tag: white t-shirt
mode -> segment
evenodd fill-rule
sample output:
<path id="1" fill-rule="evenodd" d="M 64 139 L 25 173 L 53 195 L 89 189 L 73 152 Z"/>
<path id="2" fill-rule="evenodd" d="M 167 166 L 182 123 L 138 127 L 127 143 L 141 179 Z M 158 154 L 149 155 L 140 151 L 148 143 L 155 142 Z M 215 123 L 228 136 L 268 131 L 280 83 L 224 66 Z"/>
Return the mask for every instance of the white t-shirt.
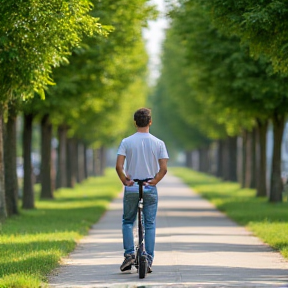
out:
<path id="1" fill-rule="evenodd" d="M 139 179 L 141 180 L 149 178 L 153 178 L 158 173 L 159 169 L 159 159 L 167 159 L 169 158 L 167 150 L 165 145 L 163 141 L 157 138 L 149 133 L 144 133 L 136 132 L 136 133 L 122 140 L 122 141 L 118 149 L 117 155 L 121 155 L 126 156 L 126 166 L 125 171 L 127 176 L 131 179 Z"/>

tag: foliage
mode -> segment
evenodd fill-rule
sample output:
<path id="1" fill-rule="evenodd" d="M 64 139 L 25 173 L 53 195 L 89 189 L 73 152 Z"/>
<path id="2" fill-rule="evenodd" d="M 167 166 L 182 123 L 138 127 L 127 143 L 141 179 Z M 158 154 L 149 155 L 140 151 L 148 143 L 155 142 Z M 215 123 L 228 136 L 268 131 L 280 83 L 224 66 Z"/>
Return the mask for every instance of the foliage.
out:
<path id="1" fill-rule="evenodd" d="M 205 1 L 205 5 L 208 5 L 210 9 L 216 24 L 223 32 L 239 36 L 242 43 L 248 45 L 250 48 L 250 53 L 252 56 L 257 58 L 262 55 L 266 55 L 273 64 L 274 70 L 284 73 L 287 73 L 288 61 L 288 24 L 286 20 L 288 16 L 288 3 L 284 0 L 269 0 L 257 1 L 245 0 L 241 1 L 225 0 L 211 0 L 209 1 Z"/>
<path id="2" fill-rule="evenodd" d="M 60 63 L 67 62 L 67 57 L 71 52 L 71 48 L 79 46 L 84 35 L 91 36 L 96 33 L 103 34 L 107 33 L 99 23 L 97 18 L 90 16 L 88 12 L 91 10 L 91 3 L 86 0 L 76 0 L 62 1 L 54 0 L 42 1 L 36 0 L 32 1 L 9 1 L 1 1 L 0 12 L 0 76 L 0 86 L 1 102 L 5 101 L 12 96 L 13 91 L 25 98 L 28 94 L 33 95 L 33 90 L 37 92 L 44 98 L 44 89 L 48 85 L 52 85 L 53 81 L 51 75 L 52 68 L 60 65 Z"/>
<path id="3" fill-rule="evenodd" d="M 188 150 L 210 143 L 202 128 L 201 121 L 195 121 L 194 113 L 198 110 L 203 113 L 203 109 L 199 108 L 195 100 L 195 90 L 191 85 L 191 69 L 186 64 L 186 60 L 183 56 L 185 52 L 185 47 L 179 38 L 177 33 L 173 34 L 173 27 L 166 32 L 166 39 L 163 45 L 162 64 L 161 75 L 155 88 L 152 95 L 150 96 L 153 107 L 153 124 L 152 129 L 155 129 L 157 135 L 167 142 L 167 147 L 180 147 Z M 206 114 L 202 114 L 202 119 L 209 121 L 210 117 Z"/>
<path id="4" fill-rule="evenodd" d="M 240 46 L 240 40 L 236 37 L 228 37 L 215 28 L 211 19 L 210 14 L 205 5 L 200 4 L 201 1 L 185 1 L 185 4 L 172 14 L 174 21 L 175 28 L 186 48 L 184 52 L 187 60 L 186 65 L 195 71 L 192 80 L 192 86 L 197 92 L 197 100 L 206 104 L 204 107 L 214 115 L 214 121 L 225 124 L 228 134 L 239 134 L 239 127 L 251 127 L 251 119 L 264 117 L 270 118 L 276 109 L 279 113 L 285 113 L 285 109 L 282 108 L 287 98 L 286 91 L 285 78 L 278 75 L 271 75 L 272 71 L 270 63 L 262 56 L 257 60 L 249 58 L 249 50 L 247 46 Z"/>
<path id="5" fill-rule="evenodd" d="M 225 34 L 215 26 L 212 20 L 210 11 L 202 0 L 193 1 L 187 0 L 181 2 L 170 13 L 172 21 L 166 35 L 167 37 L 163 47 L 162 66 L 162 73 L 155 93 L 156 105 L 161 105 L 160 111 L 167 111 L 167 108 L 176 112 L 172 122 L 168 127 L 177 139 L 181 139 L 181 131 L 185 131 L 185 142 L 191 147 L 201 145 L 201 137 L 195 137 L 195 130 L 201 133 L 210 139 L 217 139 L 229 136 L 239 135 L 243 129 L 252 129 L 257 120 L 271 119 L 275 115 L 282 115 L 286 113 L 287 101 L 287 78 L 273 73 L 273 69 L 267 58 L 261 56 L 256 60 L 249 56 L 249 46 L 241 44 L 238 37 Z M 163 100 L 156 95 L 162 93 Z M 182 118 L 182 122 L 176 119 Z"/>
<path id="6" fill-rule="evenodd" d="M 196 148 L 199 144 L 200 137 L 195 137 L 195 128 L 210 140 L 240 135 L 243 130 L 252 130 L 253 126 L 262 121 L 273 120 L 275 137 L 273 155 L 270 191 L 271 201 L 281 201 L 281 169 L 280 148 L 276 145 L 281 142 L 284 118 L 287 113 L 288 96 L 287 91 L 287 77 L 284 73 L 280 74 L 275 74 L 271 65 L 271 59 L 259 54 L 257 58 L 251 58 L 251 46 L 232 33 L 228 33 L 214 24 L 211 3 L 225 2 L 224 6 L 232 1 L 220 1 L 184 0 L 169 13 L 172 19 L 170 28 L 167 34 L 162 61 L 162 74 L 159 81 L 159 87 L 168 95 L 167 99 L 170 107 L 177 111 L 188 126 L 183 126 L 181 122 L 176 122 L 177 129 L 171 129 L 177 139 L 180 139 L 180 131 L 186 132 L 186 140 L 191 134 L 189 146 Z M 213 10 L 222 10 L 220 6 Z M 223 24 L 229 25 L 228 21 Z"/>
<path id="7" fill-rule="evenodd" d="M 114 28 L 113 32 L 107 38 L 99 37 L 93 38 L 85 37 L 80 48 L 75 49 L 69 59 L 69 65 L 63 65 L 53 71 L 56 84 L 48 90 L 45 102 L 37 100 L 33 101 L 34 110 L 44 114 L 50 112 L 53 123 L 57 125 L 64 123 L 70 127 L 69 135 L 85 141 L 89 145 L 99 146 L 105 144 L 112 144 L 123 130 L 123 128 L 127 129 L 127 121 L 120 123 L 118 119 L 122 117 L 129 106 L 135 107 L 137 102 L 142 103 L 146 101 L 143 92 L 148 90 L 145 83 L 146 69 L 148 59 L 145 49 L 141 31 L 147 20 L 154 16 L 154 8 L 146 3 L 148 1 L 133 1 L 121 0 L 116 3 L 111 1 L 100 2 L 93 0 L 94 8 L 91 15 L 100 17 L 103 24 L 112 24 Z M 136 93 L 134 97 L 130 97 L 131 86 L 136 86 L 142 92 Z M 120 109 L 125 106 L 124 111 Z"/>
<path id="8" fill-rule="evenodd" d="M 86 234 L 91 225 L 98 221 L 101 216 L 107 208 L 108 204 L 117 194 L 122 189 L 114 170 L 110 169 L 105 177 L 90 178 L 74 189 L 60 189 L 55 195 L 55 200 L 51 201 L 37 201 L 36 204 L 37 209 L 28 211 L 22 210 L 19 215 L 8 219 L 1 227 L 0 236 L 0 251 L 1 255 L 0 264 L 0 287 L 13 287 L 14 283 L 19 283 L 14 287 L 40 287 L 39 283 L 46 280 L 47 275 L 59 262 L 60 258 L 66 255 L 74 249 L 77 241 Z"/>

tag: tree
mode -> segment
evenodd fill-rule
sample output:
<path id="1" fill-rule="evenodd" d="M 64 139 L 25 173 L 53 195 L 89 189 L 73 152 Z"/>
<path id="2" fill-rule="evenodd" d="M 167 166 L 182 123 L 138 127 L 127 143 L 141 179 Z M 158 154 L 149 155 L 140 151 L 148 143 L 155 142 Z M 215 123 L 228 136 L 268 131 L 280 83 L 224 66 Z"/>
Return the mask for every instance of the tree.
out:
<path id="1" fill-rule="evenodd" d="M 87 0 L 54 1 L 56 0 L 44 1 L 37 0 L 32 3 L 28 1 L 2 1 L 0 8 L 0 50 L 0 112 L 1 120 L 5 104 L 15 96 L 22 99 L 33 95 L 34 91 L 38 92 L 44 99 L 44 90 L 48 85 L 53 84 L 51 77 L 51 72 L 52 68 L 61 64 L 71 52 L 72 48 L 78 46 L 84 34 L 92 35 L 96 33 L 105 34 L 106 32 L 98 22 L 98 19 L 89 15 L 91 8 L 90 4 Z M 0 187 L 1 201 L 5 194 L 3 187 L 5 182 L 1 182 Z M 4 211 L 5 205 L 1 202 L 0 206 Z M 2 148 L 4 147 L 0 146 L 0 155 L 3 154 Z M 0 168 L 4 167 L 0 158 Z M 5 172 L 0 169 L 0 176 Z M 6 214 L 2 211 L 0 214 Z M 2 140 L 2 133 L 0 137 Z"/>
<path id="2" fill-rule="evenodd" d="M 48 85 L 52 84 L 51 73 L 52 67 L 59 66 L 66 58 L 71 53 L 71 49 L 79 45 L 84 34 L 92 36 L 95 33 L 105 34 L 106 32 L 98 22 L 98 19 L 87 14 L 91 9 L 90 2 L 83 0 L 57 1 L 53 0 L 47 1 L 41 1 L 37 0 L 32 3 L 28 2 L 10 1 L 2 1 L 0 9 L 0 29 L 2 37 L 0 43 L 1 54 L 0 63 L 0 86 L 1 100 L 4 102 L 12 96 L 12 91 L 18 92 L 23 99 L 34 91 L 38 92 L 44 99 L 44 88 Z"/>
<path id="3" fill-rule="evenodd" d="M 196 111 L 199 110 L 199 104 L 195 100 L 195 94 L 193 88 L 191 88 L 189 76 L 189 68 L 185 66 L 186 60 L 183 56 L 184 48 L 176 34 L 171 30 L 167 30 L 166 39 L 163 46 L 162 64 L 163 63 L 161 74 L 154 92 L 150 100 L 153 106 L 153 122 L 152 131 L 156 131 L 160 138 L 163 138 L 167 144 L 169 151 L 173 151 L 173 148 L 177 147 L 186 151 L 188 156 L 190 151 L 197 149 L 203 145 L 209 145 L 211 141 L 203 131 L 198 123 L 192 115 L 195 113 L 199 115 Z M 187 94 L 192 97 L 189 98 L 189 111 L 184 108 L 187 103 L 184 98 Z M 209 113 L 201 114 L 203 121 L 210 121 Z"/>
<path id="4" fill-rule="evenodd" d="M 208 5 L 212 13 L 215 24 L 225 33 L 236 35 L 241 39 L 241 43 L 249 46 L 252 57 L 258 58 L 259 56 L 264 55 L 273 63 L 274 71 L 286 74 L 288 70 L 288 24 L 286 20 L 288 16 L 288 3 L 284 0 L 272 0 L 256 1 L 246 0 L 242 1 L 224 0 L 211 0 L 209 1 L 205 1 L 205 5 Z"/>
<path id="5" fill-rule="evenodd" d="M 4 167 L 3 156 L 3 136 L 2 138 L 3 132 L 3 118 L 1 114 L 0 119 L 0 147 L 2 147 L 2 149 L 0 149 L 0 220 L 5 219 L 7 216 L 6 204 L 5 193 Z"/>
<path id="6" fill-rule="evenodd" d="M 178 46 L 183 45 L 184 65 L 189 68 L 186 76 L 189 80 L 191 93 L 178 93 L 177 105 L 182 105 L 182 113 L 198 124 L 202 131 L 208 133 L 212 126 L 216 123 L 225 125 L 226 133 L 231 136 L 239 134 L 243 128 L 251 130 L 258 121 L 263 122 L 276 117 L 275 126 L 275 136 L 281 134 L 281 125 L 284 119 L 280 116 L 285 114 L 287 86 L 284 76 L 272 75 L 272 68 L 268 60 L 260 56 L 258 60 L 250 59 L 248 46 L 241 46 L 238 38 L 234 36 L 226 36 L 213 25 L 206 4 L 201 1 L 181 1 L 179 6 L 171 13 L 173 20 L 171 25 L 172 35 Z M 279 161 L 279 143 L 275 137 L 275 173 L 272 173 L 272 186 L 270 195 L 276 195 L 277 200 L 270 201 L 280 201 L 279 195 L 281 195 Z M 193 109 L 198 102 L 198 109 Z M 182 79 L 178 85 L 183 85 Z M 211 119 L 205 116 L 212 115 Z M 211 120 L 205 122 L 205 118 Z M 174 82 L 175 87 L 178 84 Z"/>
<path id="7" fill-rule="evenodd" d="M 100 16 L 102 23 L 112 23 L 115 30 L 106 38 L 93 39 L 85 38 L 81 49 L 75 49 L 69 60 L 69 65 L 60 67 L 54 70 L 54 74 L 57 85 L 49 89 L 47 98 L 50 108 L 52 121 L 55 125 L 69 127 L 68 135 L 96 148 L 102 145 L 111 145 L 116 142 L 119 137 L 127 127 L 127 108 L 144 103 L 145 93 L 147 89 L 143 80 L 146 76 L 147 57 L 142 37 L 142 28 L 155 13 L 153 8 L 144 1 L 131 1 L 123 0 L 116 3 L 111 1 L 101 2 L 95 1 L 95 13 Z M 139 87 L 138 91 L 131 97 L 131 87 Z M 125 125 L 119 125 L 119 117 L 124 120 Z M 66 153 L 62 151 L 62 155 Z"/>
<path id="8" fill-rule="evenodd" d="M 79 143 L 94 146 L 110 143 L 115 140 L 114 131 L 110 127 L 120 121 L 111 115 L 118 115 L 126 99 L 131 99 L 127 92 L 134 83 L 141 83 L 143 92 L 144 83 L 139 80 L 145 76 L 147 58 L 141 33 L 141 29 L 154 10 L 144 1 L 131 1 L 123 0 L 116 3 L 93 1 L 94 8 L 91 12 L 91 16 L 101 16 L 101 23 L 113 24 L 115 31 L 106 38 L 102 37 L 84 37 L 80 47 L 75 48 L 68 59 L 70 62 L 53 70 L 53 77 L 56 83 L 47 90 L 45 101 L 35 97 L 31 102 L 32 112 L 37 114 L 37 118 L 48 117 L 52 125 L 58 127 L 66 127 L 58 130 L 61 135 L 61 155 L 62 162 L 60 167 L 66 167 L 65 158 L 72 161 L 69 166 L 69 171 L 62 172 L 61 183 L 66 173 L 70 176 L 67 185 L 74 186 L 71 177 L 77 177 L 77 159 L 74 159 Z M 52 182 L 49 166 L 50 156 L 47 152 L 46 157 L 42 157 L 42 175 L 44 180 L 44 170 L 47 184 Z M 66 145 L 63 145 L 63 141 L 68 143 L 69 150 L 73 151 L 73 157 L 64 157 Z M 53 189 L 47 189 L 51 192 L 45 194 L 44 190 L 50 185 L 42 185 L 41 195 L 48 195 L 53 198 Z M 50 141 L 42 141 L 49 145 Z M 84 177 L 78 177 L 79 181 Z M 43 151 L 48 151 L 46 147 Z M 132 99 L 136 101 L 137 97 Z"/>
<path id="9" fill-rule="evenodd" d="M 31 159 L 32 147 L 32 126 L 33 120 L 36 116 L 31 112 L 29 113 L 24 113 L 23 134 L 22 133 L 23 138 L 22 142 L 23 148 L 23 168 L 24 172 L 23 183 L 22 207 L 25 209 L 32 209 L 35 207 L 34 204 L 34 189 L 33 187 L 34 183 L 32 177 L 32 163 Z"/>
<path id="10" fill-rule="evenodd" d="M 4 139 L 4 147 L 5 183 L 5 191 L 7 211 L 8 215 L 18 214 L 18 185 L 16 159 L 16 119 L 19 103 L 16 101 L 10 101 L 8 107 L 8 114 L 7 119 L 5 124 Z"/>

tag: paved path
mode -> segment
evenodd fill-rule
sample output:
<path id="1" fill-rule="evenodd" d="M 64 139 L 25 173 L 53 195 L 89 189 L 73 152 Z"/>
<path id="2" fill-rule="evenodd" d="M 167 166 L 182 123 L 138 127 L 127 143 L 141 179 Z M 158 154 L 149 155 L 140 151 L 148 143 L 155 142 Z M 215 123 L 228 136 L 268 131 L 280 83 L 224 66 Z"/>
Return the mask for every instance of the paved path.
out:
<path id="1" fill-rule="evenodd" d="M 121 274 L 119 268 L 123 260 L 121 228 L 122 202 L 121 196 L 111 203 L 110 209 L 91 230 L 89 235 L 83 239 L 76 249 L 53 274 L 50 279 L 50 285 L 57 288 L 80 287 L 86 288 L 99 287 L 127 288 L 144 287 L 241 287 L 288 287 L 288 263 L 281 256 L 241 227 L 237 225 L 215 209 L 212 205 L 195 194 L 175 176 L 167 175 L 159 187 L 159 207 L 157 221 L 157 232 L 155 257 L 152 274 L 148 274 L 145 279 L 140 280 L 137 273 L 133 274 Z"/>

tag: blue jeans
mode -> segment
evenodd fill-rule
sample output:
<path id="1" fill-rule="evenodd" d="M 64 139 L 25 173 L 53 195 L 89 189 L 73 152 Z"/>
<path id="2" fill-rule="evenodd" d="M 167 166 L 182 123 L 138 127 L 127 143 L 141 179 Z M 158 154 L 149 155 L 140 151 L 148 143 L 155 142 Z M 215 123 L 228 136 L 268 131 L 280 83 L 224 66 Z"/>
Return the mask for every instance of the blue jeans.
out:
<path id="1" fill-rule="evenodd" d="M 139 188 L 137 183 L 130 187 L 126 186 L 125 185 L 123 204 L 122 233 L 123 237 L 124 255 L 131 254 L 135 253 L 133 229 L 133 225 L 135 221 L 137 214 L 138 203 L 139 195 Z M 154 256 L 155 238 L 156 222 L 156 218 L 158 203 L 158 197 L 157 188 L 154 186 L 143 186 L 143 217 L 145 236 L 145 250 L 152 263 Z"/>

